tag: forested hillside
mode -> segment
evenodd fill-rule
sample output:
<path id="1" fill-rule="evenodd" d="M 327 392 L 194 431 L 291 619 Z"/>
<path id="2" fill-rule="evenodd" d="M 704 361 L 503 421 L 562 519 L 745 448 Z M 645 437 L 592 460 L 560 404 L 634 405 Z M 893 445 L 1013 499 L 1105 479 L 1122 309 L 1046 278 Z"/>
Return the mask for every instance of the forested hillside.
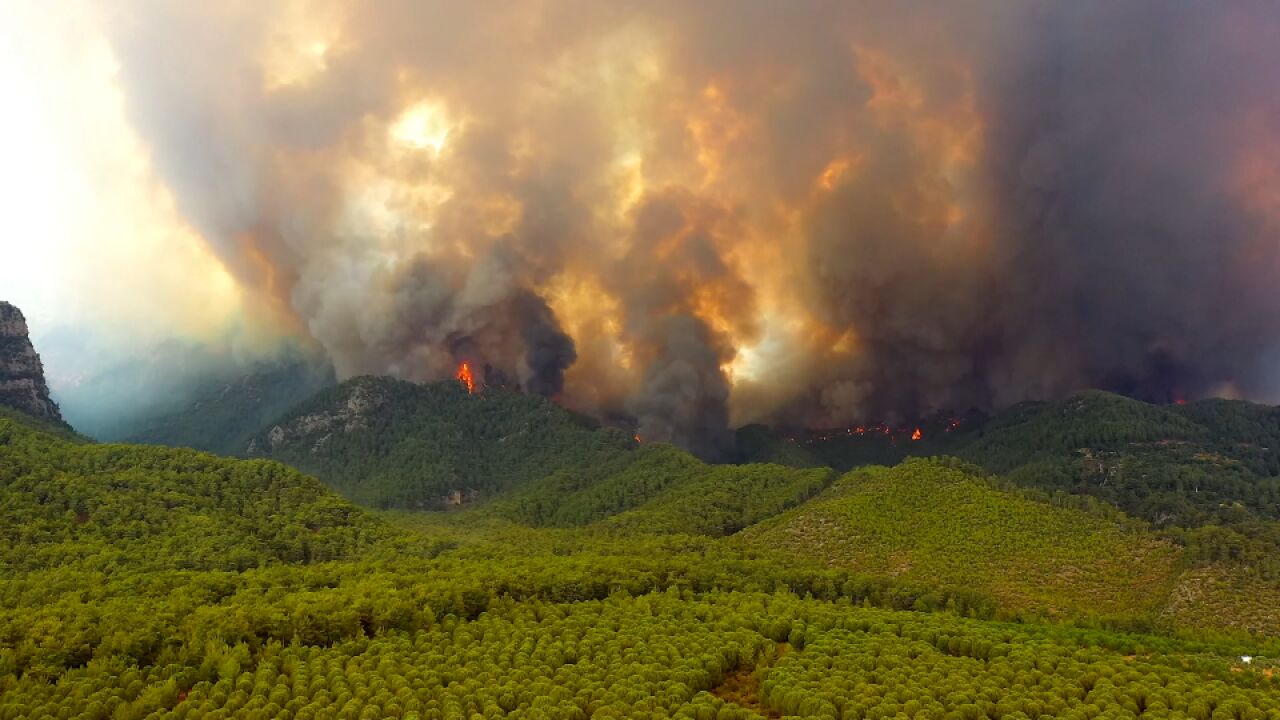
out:
<path id="1" fill-rule="evenodd" d="M 274 462 L 223 458 L 188 450 L 92 443 L 0 417 L 0 718 L 231 718 L 676 717 L 680 718 L 859 717 L 904 713 L 936 716 L 1118 714 L 1275 717 L 1280 689 L 1269 670 L 1280 651 L 1277 641 L 1160 612 L 1152 592 L 1173 550 L 1146 538 L 1121 517 L 1094 516 L 1005 493 L 952 464 L 929 462 L 853 474 L 805 505 L 785 510 L 828 485 L 826 469 L 789 471 L 779 466 L 702 466 L 673 448 L 641 446 L 624 479 L 526 491 L 451 513 L 372 514 L 342 500 L 305 475 Z M 831 517 L 831 533 L 790 535 L 818 545 L 813 553 L 764 543 L 823 513 Z M 1064 573 L 1057 586 L 1015 588 L 1021 571 L 1032 581 Z M 969 566 L 944 551 L 949 541 L 968 554 Z M 528 505 L 551 491 L 563 503 Z M 1140 552 L 1152 569 L 1130 566 Z M 1257 656 L 1242 668 L 1238 654 Z"/>
<path id="2" fill-rule="evenodd" d="M 1170 542 L 1157 540 L 1145 527 L 1101 506 L 1090 508 L 1057 506 L 995 487 L 990 480 L 959 462 L 916 459 L 893 468 L 873 467 L 856 470 L 841 478 L 829 491 L 803 506 L 750 529 L 740 537 L 743 544 L 782 548 L 800 557 L 820 559 L 832 565 L 912 580 L 927 586 L 976 588 L 995 596 L 1003 606 L 1068 616 L 1086 608 L 1102 616 L 1153 613 L 1161 606 L 1173 582 L 1178 551 Z"/>
<path id="3" fill-rule="evenodd" d="M 1053 403 L 1024 403 L 992 416 L 935 417 L 907 427 L 877 426 L 785 436 L 756 425 L 738 431 L 740 457 L 752 464 L 709 466 L 674 448 L 642 444 L 619 430 L 601 427 L 542 398 L 493 389 L 472 394 L 455 381 L 422 386 L 383 378 L 357 378 L 311 398 L 253 440 L 254 451 L 312 472 L 352 500 L 377 507 L 421 509 L 470 508 L 532 526 L 568 527 L 600 523 L 613 528 L 728 535 L 805 501 L 831 481 L 821 466 L 894 464 L 907 457 L 949 455 L 968 460 L 1012 484 L 1044 493 L 1043 498 L 1063 506 L 1081 503 L 1054 496 L 1090 496 L 1148 523 L 1161 539 L 1180 548 L 1179 563 L 1204 570 L 1206 581 L 1195 587 L 1178 586 L 1181 597 L 1202 597 L 1203 587 L 1230 588 L 1248 584 L 1256 592 L 1236 594 L 1235 607 L 1249 597 L 1280 598 L 1280 480 L 1273 473 L 1280 441 L 1280 410 L 1241 402 L 1207 401 L 1181 406 L 1156 406 L 1103 392 L 1087 392 Z"/>
<path id="4" fill-rule="evenodd" d="M 833 476 L 829 469 L 800 470 L 777 465 L 709 465 L 669 445 L 653 445 L 601 458 L 598 463 L 564 469 L 520 486 L 480 512 L 497 514 L 533 526 L 571 526 L 602 522 L 614 530 L 717 535 L 728 535 L 797 504 L 821 491 Z"/>
<path id="5" fill-rule="evenodd" d="M 456 381 L 422 385 L 382 378 L 363 377 L 349 381 L 307 400 L 253 439 L 253 453 L 281 460 L 314 474 L 352 500 L 375 507 L 438 510 L 482 506 L 485 512 L 528 525 L 562 527 L 585 525 L 609 519 L 612 527 L 676 533 L 727 535 L 800 502 L 821 490 L 832 476 L 828 469 L 798 470 L 779 465 L 709 465 L 670 445 L 650 445 L 565 410 L 545 398 L 492 388 L 472 394 Z"/>
<path id="6" fill-rule="evenodd" d="M 759 462 L 786 465 L 794 467 L 819 467 L 831 465 L 812 451 L 806 446 L 763 425 L 753 424 L 738 429 L 735 434 L 735 442 L 738 450 L 737 459 L 745 463 Z"/>
<path id="7" fill-rule="evenodd" d="M 379 377 L 358 377 L 321 392 L 297 406 L 252 439 L 249 454 L 281 460 L 313 474 L 354 501 L 377 507 L 439 509 L 486 498 L 564 469 L 588 468 L 635 449 L 635 440 L 620 431 L 600 428 L 593 420 L 566 411 L 542 397 L 492 389 L 471 395 L 462 384 L 451 381 L 423 385 Z"/>
<path id="8" fill-rule="evenodd" d="M 949 455 L 964 458 L 1023 487 L 1097 498 L 1149 523 L 1167 537 L 1187 546 L 1189 563 L 1223 562 L 1246 574 L 1272 582 L 1280 580 L 1280 408 L 1227 400 L 1207 400 L 1180 405 L 1158 406 L 1104 392 L 1090 391 L 1056 402 L 1024 402 L 987 418 L 969 416 L 950 425 L 927 427 L 918 442 L 901 434 L 821 432 L 786 439 L 776 435 L 767 442 L 787 442 L 839 469 L 869 464 L 894 464 L 904 458 Z"/>

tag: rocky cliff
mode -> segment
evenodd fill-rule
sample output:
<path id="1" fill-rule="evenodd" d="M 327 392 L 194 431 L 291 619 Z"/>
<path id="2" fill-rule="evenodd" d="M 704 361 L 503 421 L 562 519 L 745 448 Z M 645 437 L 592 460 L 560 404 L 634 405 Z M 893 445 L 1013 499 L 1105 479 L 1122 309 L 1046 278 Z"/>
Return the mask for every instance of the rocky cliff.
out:
<path id="1" fill-rule="evenodd" d="M 30 342 L 25 318 L 18 308 L 6 302 L 0 301 L 0 404 L 18 409 L 32 416 L 58 421 L 62 420 L 58 407 L 52 400 L 44 376 L 41 360 Z"/>

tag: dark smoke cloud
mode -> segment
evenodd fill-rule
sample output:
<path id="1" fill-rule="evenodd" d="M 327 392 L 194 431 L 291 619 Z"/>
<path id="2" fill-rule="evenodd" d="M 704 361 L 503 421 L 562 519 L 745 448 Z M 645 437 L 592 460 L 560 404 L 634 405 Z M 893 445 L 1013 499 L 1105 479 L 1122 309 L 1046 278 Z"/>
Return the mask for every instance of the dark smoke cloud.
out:
<path id="1" fill-rule="evenodd" d="M 1024 63 L 993 73 L 990 98 L 993 144 L 990 158 L 997 212 L 1006 241 L 1002 261 L 1011 312 L 1002 329 L 1004 350 L 996 363 L 1016 378 L 1027 346 L 1056 346 L 1059 359 L 1044 366 L 1047 386 L 1099 385 L 1156 401 L 1207 394 L 1228 380 L 1252 397 L 1266 396 L 1270 379 L 1259 361 L 1280 330 L 1280 293 L 1265 278 L 1280 269 L 1280 247 L 1245 206 L 1235 177 L 1254 144 L 1274 143 L 1280 87 L 1271 69 L 1280 58 L 1277 46 L 1247 32 L 1249 24 L 1277 25 L 1276 7 L 1257 4 L 1160 6 L 1141 3 L 1110 8 L 1060 7 L 1040 20 L 1046 29 Z M 1249 137 L 1240 125 L 1251 112 L 1270 116 L 1270 137 Z M 997 401 L 1009 402 L 1029 389 L 998 375 L 991 382 Z"/>
<path id="2" fill-rule="evenodd" d="M 564 372 L 576 361 L 577 355 L 573 340 L 559 328 L 553 312 L 542 298 L 526 290 L 521 301 L 522 307 L 515 315 L 525 347 L 525 351 L 521 384 L 527 391 L 548 396 L 557 396 L 564 390 Z"/>
<path id="3" fill-rule="evenodd" d="M 388 373 L 419 380 L 449 377 L 460 359 L 486 364 L 528 389 L 601 414 L 630 410 L 648 435 L 713 455 L 724 452 L 730 418 L 816 424 L 910 417 L 936 409 L 999 405 L 1099 385 L 1156 400 L 1221 392 L 1227 384 L 1254 398 L 1271 397 L 1280 320 L 1279 226 L 1280 94 L 1277 8 L 1265 3 L 1197 4 L 898 3 L 879 5 L 713 0 L 705 2 L 485 4 L 406 2 L 214 6 L 138 1 L 107 16 L 129 114 L 180 209 L 259 303 L 290 315 L 328 352 L 339 374 Z M 394 132 L 417 109 L 425 129 L 398 142 Z M 317 37 L 325 42 L 323 56 L 301 52 Z"/>
<path id="4" fill-rule="evenodd" d="M 626 407 L 638 419 L 638 433 L 643 441 L 680 442 L 699 456 L 712 459 L 725 459 L 733 449 L 732 436 L 728 431 L 727 407 L 729 388 L 720 367 L 723 354 L 716 351 L 709 331 L 699 319 L 683 315 L 662 318 L 653 329 L 657 357 L 645 369 L 641 388 Z"/>
<path id="5" fill-rule="evenodd" d="M 1157 402 L 1226 392 L 1261 399 L 1276 398 L 1276 372 L 1264 360 L 1280 334 L 1280 293 L 1271 281 L 1280 267 L 1273 215 L 1258 215 L 1236 177 L 1255 144 L 1274 148 L 1280 126 L 1280 86 L 1272 72 L 1280 53 L 1266 38 L 1280 20 L 1274 7 L 1132 4 L 1120 6 L 1058 5 L 1016 12 L 988 49 L 967 48 L 984 129 L 978 170 L 982 194 L 973 216 L 958 223 L 943 222 L 956 193 L 946 169 L 899 128 L 862 128 L 874 140 L 859 173 L 849 175 L 809 217 L 806 241 L 810 309 L 830 327 L 856 329 L 861 349 L 850 361 L 806 368 L 818 386 L 792 400 L 785 411 L 802 423 L 818 415 L 834 423 L 865 417 L 894 419 L 943 408 L 990 407 L 1097 386 Z M 1267 118 L 1262 136 L 1243 132 L 1249 116 Z M 935 79 L 949 77 L 946 67 L 928 70 Z"/>

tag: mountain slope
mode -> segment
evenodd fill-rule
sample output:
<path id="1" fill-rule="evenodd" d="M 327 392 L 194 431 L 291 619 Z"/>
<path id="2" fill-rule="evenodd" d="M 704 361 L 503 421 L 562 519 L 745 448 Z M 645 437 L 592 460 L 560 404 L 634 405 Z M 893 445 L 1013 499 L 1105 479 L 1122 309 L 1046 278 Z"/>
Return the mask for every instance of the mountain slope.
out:
<path id="1" fill-rule="evenodd" d="M 421 385 L 386 378 L 362 377 L 315 395 L 253 440 L 253 453 L 281 460 L 312 473 L 356 502 L 387 508 L 434 509 L 480 506 L 481 512 L 532 526 L 567 527 L 610 521 L 613 528 L 668 533 L 727 535 L 806 499 L 825 486 L 832 473 L 825 468 L 804 471 L 776 465 L 712 466 L 673 446 L 642 444 L 616 429 L 604 428 L 539 396 L 518 394 L 492 388 L 472 394 L 455 381 Z"/>
<path id="2" fill-rule="evenodd" d="M 250 455 L 278 459 L 314 474 L 355 501 L 380 507 L 435 509 L 491 497 L 509 489 L 568 467 L 587 467 L 617 453 L 632 453 L 637 444 L 622 432 L 598 427 L 592 420 L 568 412 L 542 397 L 491 389 L 472 395 L 459 383 L 450 381 L 423 385 L 381 377 L 358 377 L 319 393 L 299 405 L 251 440 Z"/>
<path id="3" fill-rule="evenodd" d="M 1138 528 L 1122 529 L 1122 517 L 1109 518 L 1039 502 L 998 489 L 956 463 L 933 460 L 910 460 L 894 468 L 870 467 L 846 475 L 822 496 L 743 533 L 742 542 L 785 549 L 799 556 L 820 558 L 832 565 L 908 579 L 934 586 L 970 587 L 988 591 L 1006 606 L 1069 615 L 1087 607 L 1099 615 L 1154 614 L 1173 582 L 1177 550 Z"/>
<path id="4" fill-rule="evenodd" d="M 798 468 L 813 467 L 823 467 L 829 464 L 809 449 L 792 438 L 785 437 L 760 424 L 752 424 L 739 428 L 735 433 L 735 445 L 738 450 L 738 461 L 746 463 L 767 463 L 785 465 Z"/>

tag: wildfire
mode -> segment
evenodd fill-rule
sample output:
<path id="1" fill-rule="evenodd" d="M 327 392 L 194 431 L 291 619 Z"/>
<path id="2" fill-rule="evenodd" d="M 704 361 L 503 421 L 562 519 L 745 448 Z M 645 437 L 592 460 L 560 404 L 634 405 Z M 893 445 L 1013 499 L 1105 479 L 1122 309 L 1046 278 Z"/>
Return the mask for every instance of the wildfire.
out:
<path id="1" fill-rule="evenodd" d="M 914 431 L 911 436 L 911 441 L 918 441 L 922 440 L 922 431 L 918 426 Z"/>
<path id="2" fill-rule="evenodd" d="M 469 394 L 474 393 L 475 387 L 472 372 L 469 363 L 464 361 L 460 364 L 455 377 L 459 381 L 465 386 Z"/>
<path id="3" fill-rule="evenodd" d="M 634 441 L 637 443 L 641 443 L 642 441 L 642 437 L 638 434 L 636 434 L 632 437 L 634 437 Z"/>

